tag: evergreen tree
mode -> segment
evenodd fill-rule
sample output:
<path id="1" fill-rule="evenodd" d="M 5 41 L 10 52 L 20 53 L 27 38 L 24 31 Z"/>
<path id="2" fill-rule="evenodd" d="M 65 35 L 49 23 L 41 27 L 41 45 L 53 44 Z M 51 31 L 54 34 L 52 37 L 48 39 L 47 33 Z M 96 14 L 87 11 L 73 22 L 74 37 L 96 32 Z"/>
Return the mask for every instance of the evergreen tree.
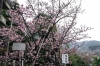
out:
<path id="1" fill-rule="evenodd" d="M 69 66 L 87 66 L 83 59 L 80 58 L 82 57 L 80 57 L 76 54 L 71 54 L 70 53 L 69 58 L 72 62 L 73 63 L 66 65 Z"/>
<path id="2" fill-rule="evenodd" d="M 100 66 L 100 58 L 95 57 L 93 62 L 92 65 L 93 66 Z"/>

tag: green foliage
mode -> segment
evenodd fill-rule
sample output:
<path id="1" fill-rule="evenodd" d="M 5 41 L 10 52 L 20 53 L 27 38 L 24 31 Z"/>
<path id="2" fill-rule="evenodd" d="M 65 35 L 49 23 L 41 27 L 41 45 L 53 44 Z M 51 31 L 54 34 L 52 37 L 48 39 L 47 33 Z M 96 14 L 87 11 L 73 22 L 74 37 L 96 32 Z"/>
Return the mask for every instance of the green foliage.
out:
<path id="1" fill-rule="evenodd" d="M 5 17 L 8 22 L 9 19 L 8 18 L 10 17 L 9 13 L 6 11 L 8 10 L 2 9 L 1 14 Z"/>
<path id="2" fill-rule="evenodd" d="M 72 62 L 72 64 L 66 66 L 87 66 L 83 60 L 80 58 L 82 57 L 80 57 L 76 54 L 71 54 L 69 58 Z"/>
<path id="3" fill-rule="evenodd" d="M 36 17 L 35 19 L 41 17 L 39 16 L 46 17 L 46 19 L 52 18 L 50 17 L 51 16 L 44 13 L 39 13 Z"/>
<path id="4" fill-rule="evenodd" d="M 55 26 L 49 28 L 49 32 L 51 28 L 51 32 L 56 32 L 57 30 L 56 24 Z"/>
<path id="5" fill-rule="evenodd" d="M 95 57 L 93 62 L 92 65 L 93 66 L 100 66 L 100 58 Z"/>

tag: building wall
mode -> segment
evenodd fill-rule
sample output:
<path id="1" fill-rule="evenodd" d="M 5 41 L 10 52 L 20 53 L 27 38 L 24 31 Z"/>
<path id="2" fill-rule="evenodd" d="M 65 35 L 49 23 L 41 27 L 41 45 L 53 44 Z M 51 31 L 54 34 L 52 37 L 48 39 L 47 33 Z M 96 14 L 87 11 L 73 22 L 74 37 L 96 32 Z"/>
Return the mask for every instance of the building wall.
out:
<path id="1" fill-rule="evenodd" d="M 11 1 L 9 0 L 0 0 L 0 27 L 5 26 L 6 26 L 7 21 L 5 16 L 2 14 L 3 10 L 6 10 L 4 11 L 11 9 Z"/>

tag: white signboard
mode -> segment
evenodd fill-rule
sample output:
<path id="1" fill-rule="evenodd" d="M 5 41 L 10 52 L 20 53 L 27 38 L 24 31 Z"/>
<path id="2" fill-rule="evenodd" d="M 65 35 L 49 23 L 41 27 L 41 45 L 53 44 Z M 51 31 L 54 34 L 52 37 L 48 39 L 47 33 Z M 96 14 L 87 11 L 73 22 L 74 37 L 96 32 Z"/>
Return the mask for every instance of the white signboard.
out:
<path id="1" fill-rule="evenodd" d="M 25 44 L 23 43 L 13 43 L 12 50 L 25 50 Z"/>
<path id="2" fill-rule="evenodd" d="M 69 63 L 68 58 L 68 54 L 62 54 L 62 63 L 66 64 Z"/>

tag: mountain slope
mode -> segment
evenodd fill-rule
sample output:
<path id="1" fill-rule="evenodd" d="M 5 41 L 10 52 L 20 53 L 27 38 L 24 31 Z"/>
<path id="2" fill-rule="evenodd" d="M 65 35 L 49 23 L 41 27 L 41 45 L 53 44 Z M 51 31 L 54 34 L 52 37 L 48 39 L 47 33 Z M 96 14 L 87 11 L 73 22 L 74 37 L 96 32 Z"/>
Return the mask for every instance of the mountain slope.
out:
<path id="1" fill-rule="evenodd" d="M 87 49 L 94 50 L 99 47 L 100 47 L 100 41 L 92 40 L 90 41 L 85 41 L 85 43 L 78 49 L 81 50 L 86 50 Z M 82 44 L 84 42 L 78 42 L 78 44 Z"/>

